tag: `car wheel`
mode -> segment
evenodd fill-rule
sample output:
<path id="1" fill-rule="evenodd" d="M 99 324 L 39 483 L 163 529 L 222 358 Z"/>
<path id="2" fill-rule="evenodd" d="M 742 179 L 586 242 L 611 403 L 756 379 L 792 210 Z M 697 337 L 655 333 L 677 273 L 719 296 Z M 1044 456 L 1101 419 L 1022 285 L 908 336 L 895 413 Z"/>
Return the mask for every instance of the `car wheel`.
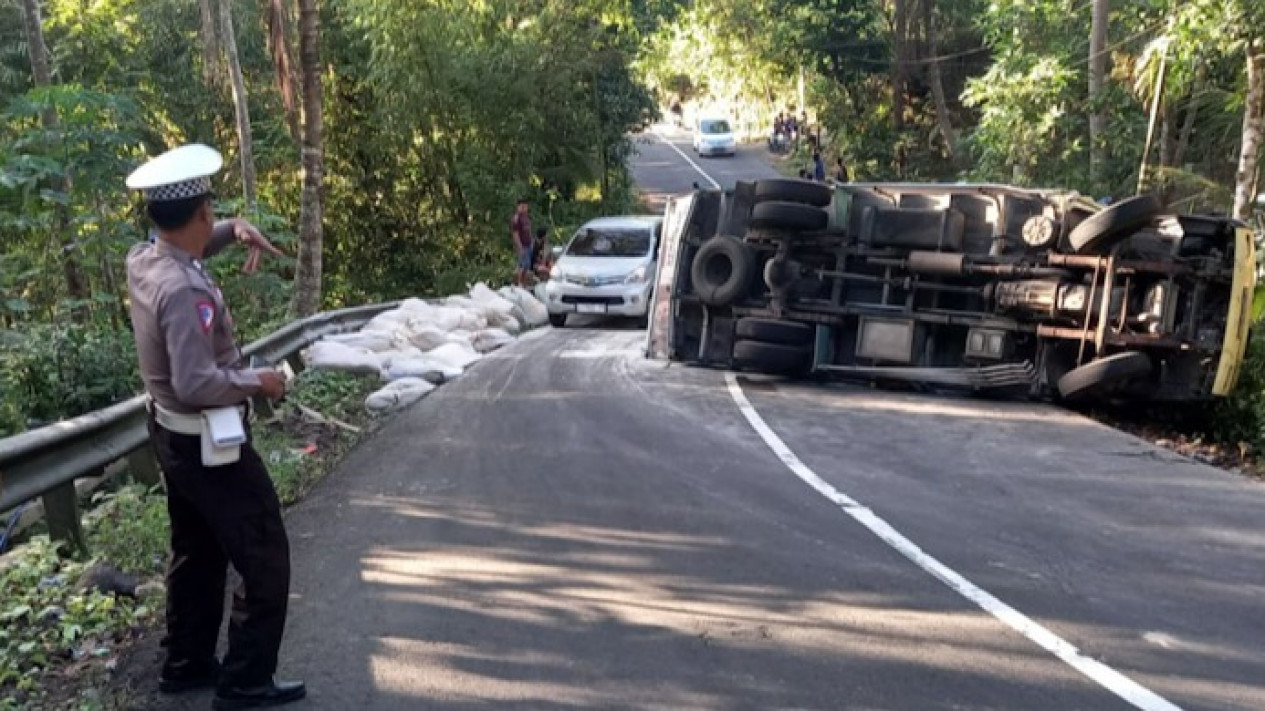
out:
<path id="1" fill-rule="evenodd" d="M 1079 400 L 1107 394 L 1123 385 L 1150 376 L 1153 371 L 1153 363 L 1148 355 L 1136 351 L 1127 351 L 1095 360 L 1073 369 L 1060 378 L 1057 385 L 1060 396 L 1066 400 Z"/>
<path id="2" fill-rule="evenodd" d="M 638 329 L 643 330 L 648 329 L 649 325 L 649 314 L 648 312 L 639 317 L 637 317 L 636 321 Z"/>
<path id="3" fill-rule="evenodd" d="M 730 236 L 717 236 L 703 243 L 691 264 L 690 275 L 696 293 L 703 302 L 712 306 L 726 306 L 742 298 L 750 285 L 753 269 L 753 255 L 742 242 Z"/>
<path id="4" fill-rule="evenodd" d="M 1076 254 L 1102 254 L 1134 232 L 1148 225 L 1160 212 L 1162 208 L 1160 201 L 1154 195 L 1142 195 L 1129 198 L 1110 206 L 1086 219 L 1074 228 L 1068 236 L 1068 244 Z"/>
<path id="5" fill-rule="evenodd" d="M 794 202 L 779 201 L 758 202 L 752 209 L 749 225 L 755 228 L 788 230 L 793 231 L 819 231 L 825 229 L 828 223 L 828 215 L 819 208 Z"/>
<path id="6" fill-rule="evenodd" d="M 824 207 L 830 204 L 833 197 L 833 191 L 824 184 L 802 180 L 784 179 L 766 179 L 755 182 L 754 198 L 758 202 L 776 201 L 783 202 L 797 203 L 819 207 Z"/>
<path id="7" fill-rule="evenodd" d="M 811 364 L 811 352 L 805 347 L 746 340 L 739 340 L 734 342 L 733 353 L 734 364 L 740 367 L 772 374 L 803 374 Z"/>
<path id="8" fill-rule="evenodd" d="M 794 346 L 805 346 L 811 343 L 815 332 L 813 326 L 795 321 L 757 318 L 744 318 L 737 321 L 735 332 L 736 338 L 767 343 Z"/>
<path id="9" fill-rule="evenodd" d="M 557 328 L 564 328 L 567 321 L 567 316 L 566 312 L 561 314 L 549 314 L 549 321 L 552 327 Z"/>

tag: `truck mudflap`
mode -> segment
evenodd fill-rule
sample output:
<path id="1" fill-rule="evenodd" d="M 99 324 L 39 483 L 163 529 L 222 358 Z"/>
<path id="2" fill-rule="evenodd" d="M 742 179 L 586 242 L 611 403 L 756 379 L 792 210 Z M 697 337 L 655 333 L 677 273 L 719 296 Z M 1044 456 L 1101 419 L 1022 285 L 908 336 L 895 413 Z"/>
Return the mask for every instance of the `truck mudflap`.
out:
<path id="1" fill-rule="evenodd" d="M 1227 317 L 1222 350 L 1212 389 L 1213 395 L 1226 396 L 1231 392 L 1239 379 L 1248 342 L 1257 269 L 1254 236 L 1252 230 L 1244 226 L 1238 226 L 1235 235 L 1235 263 L 1231 299 Z"/>

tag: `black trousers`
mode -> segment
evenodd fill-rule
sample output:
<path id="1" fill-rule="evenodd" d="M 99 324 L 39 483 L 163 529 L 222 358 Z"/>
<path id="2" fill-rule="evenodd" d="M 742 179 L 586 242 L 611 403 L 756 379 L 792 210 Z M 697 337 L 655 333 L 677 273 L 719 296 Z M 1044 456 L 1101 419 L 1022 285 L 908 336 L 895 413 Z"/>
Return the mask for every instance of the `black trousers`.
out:
<path id="1" fill-rule="evenodd" d="M 243 445 L 238 463 L 208 468 L 201 464 L 200 437 L 169 432 L 151 419 L 149 431 L 167 486 L 172 555 L 167 576 L 167 624 L 165 674 L 174 675 L 212 663 L 223 615 L 227 565 L 231 563 L 243 580 L 234 592 L 228 634 L 228 649 L 221 666 L 219 687 L 252 687 L 268 683 L 275 671 L 286 618 L 290 578 L 289 545 L 275 488 L 260 457 L 250 444 Z"/>

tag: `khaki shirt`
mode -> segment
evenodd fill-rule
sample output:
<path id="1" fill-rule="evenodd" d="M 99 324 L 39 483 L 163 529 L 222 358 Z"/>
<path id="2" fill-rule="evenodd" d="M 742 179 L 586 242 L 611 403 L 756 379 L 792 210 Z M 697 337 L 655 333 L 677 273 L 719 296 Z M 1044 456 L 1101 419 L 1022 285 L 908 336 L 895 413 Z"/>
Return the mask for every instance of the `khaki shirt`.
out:
<path id="1" fill-rule="evenodd" d="M 160 241 L 135 245 L 126 256 L 131 317 L 142 378 L 147 392 L 163 408 L 179 413 L 194 414 L 204 409 L 242 403 L 260 390 L 260 380 L 253 371 L 242 369 L 241 354 L 234 340 L 231 317 L 220 292 L 197 260 L 183 250 Z"/>

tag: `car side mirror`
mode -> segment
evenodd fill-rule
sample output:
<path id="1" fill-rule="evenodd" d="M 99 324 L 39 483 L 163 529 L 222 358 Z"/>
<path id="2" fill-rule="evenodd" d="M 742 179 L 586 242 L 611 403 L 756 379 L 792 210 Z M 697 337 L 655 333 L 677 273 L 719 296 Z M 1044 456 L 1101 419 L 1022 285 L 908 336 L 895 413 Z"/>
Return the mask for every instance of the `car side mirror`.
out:
<path id="1" fill-rule="evenodd" d="M 553 246 L 551 249 L 551 254 L 554 261 L 557 261 L 561 256 L 566 247 L 562 246 Z"/>

